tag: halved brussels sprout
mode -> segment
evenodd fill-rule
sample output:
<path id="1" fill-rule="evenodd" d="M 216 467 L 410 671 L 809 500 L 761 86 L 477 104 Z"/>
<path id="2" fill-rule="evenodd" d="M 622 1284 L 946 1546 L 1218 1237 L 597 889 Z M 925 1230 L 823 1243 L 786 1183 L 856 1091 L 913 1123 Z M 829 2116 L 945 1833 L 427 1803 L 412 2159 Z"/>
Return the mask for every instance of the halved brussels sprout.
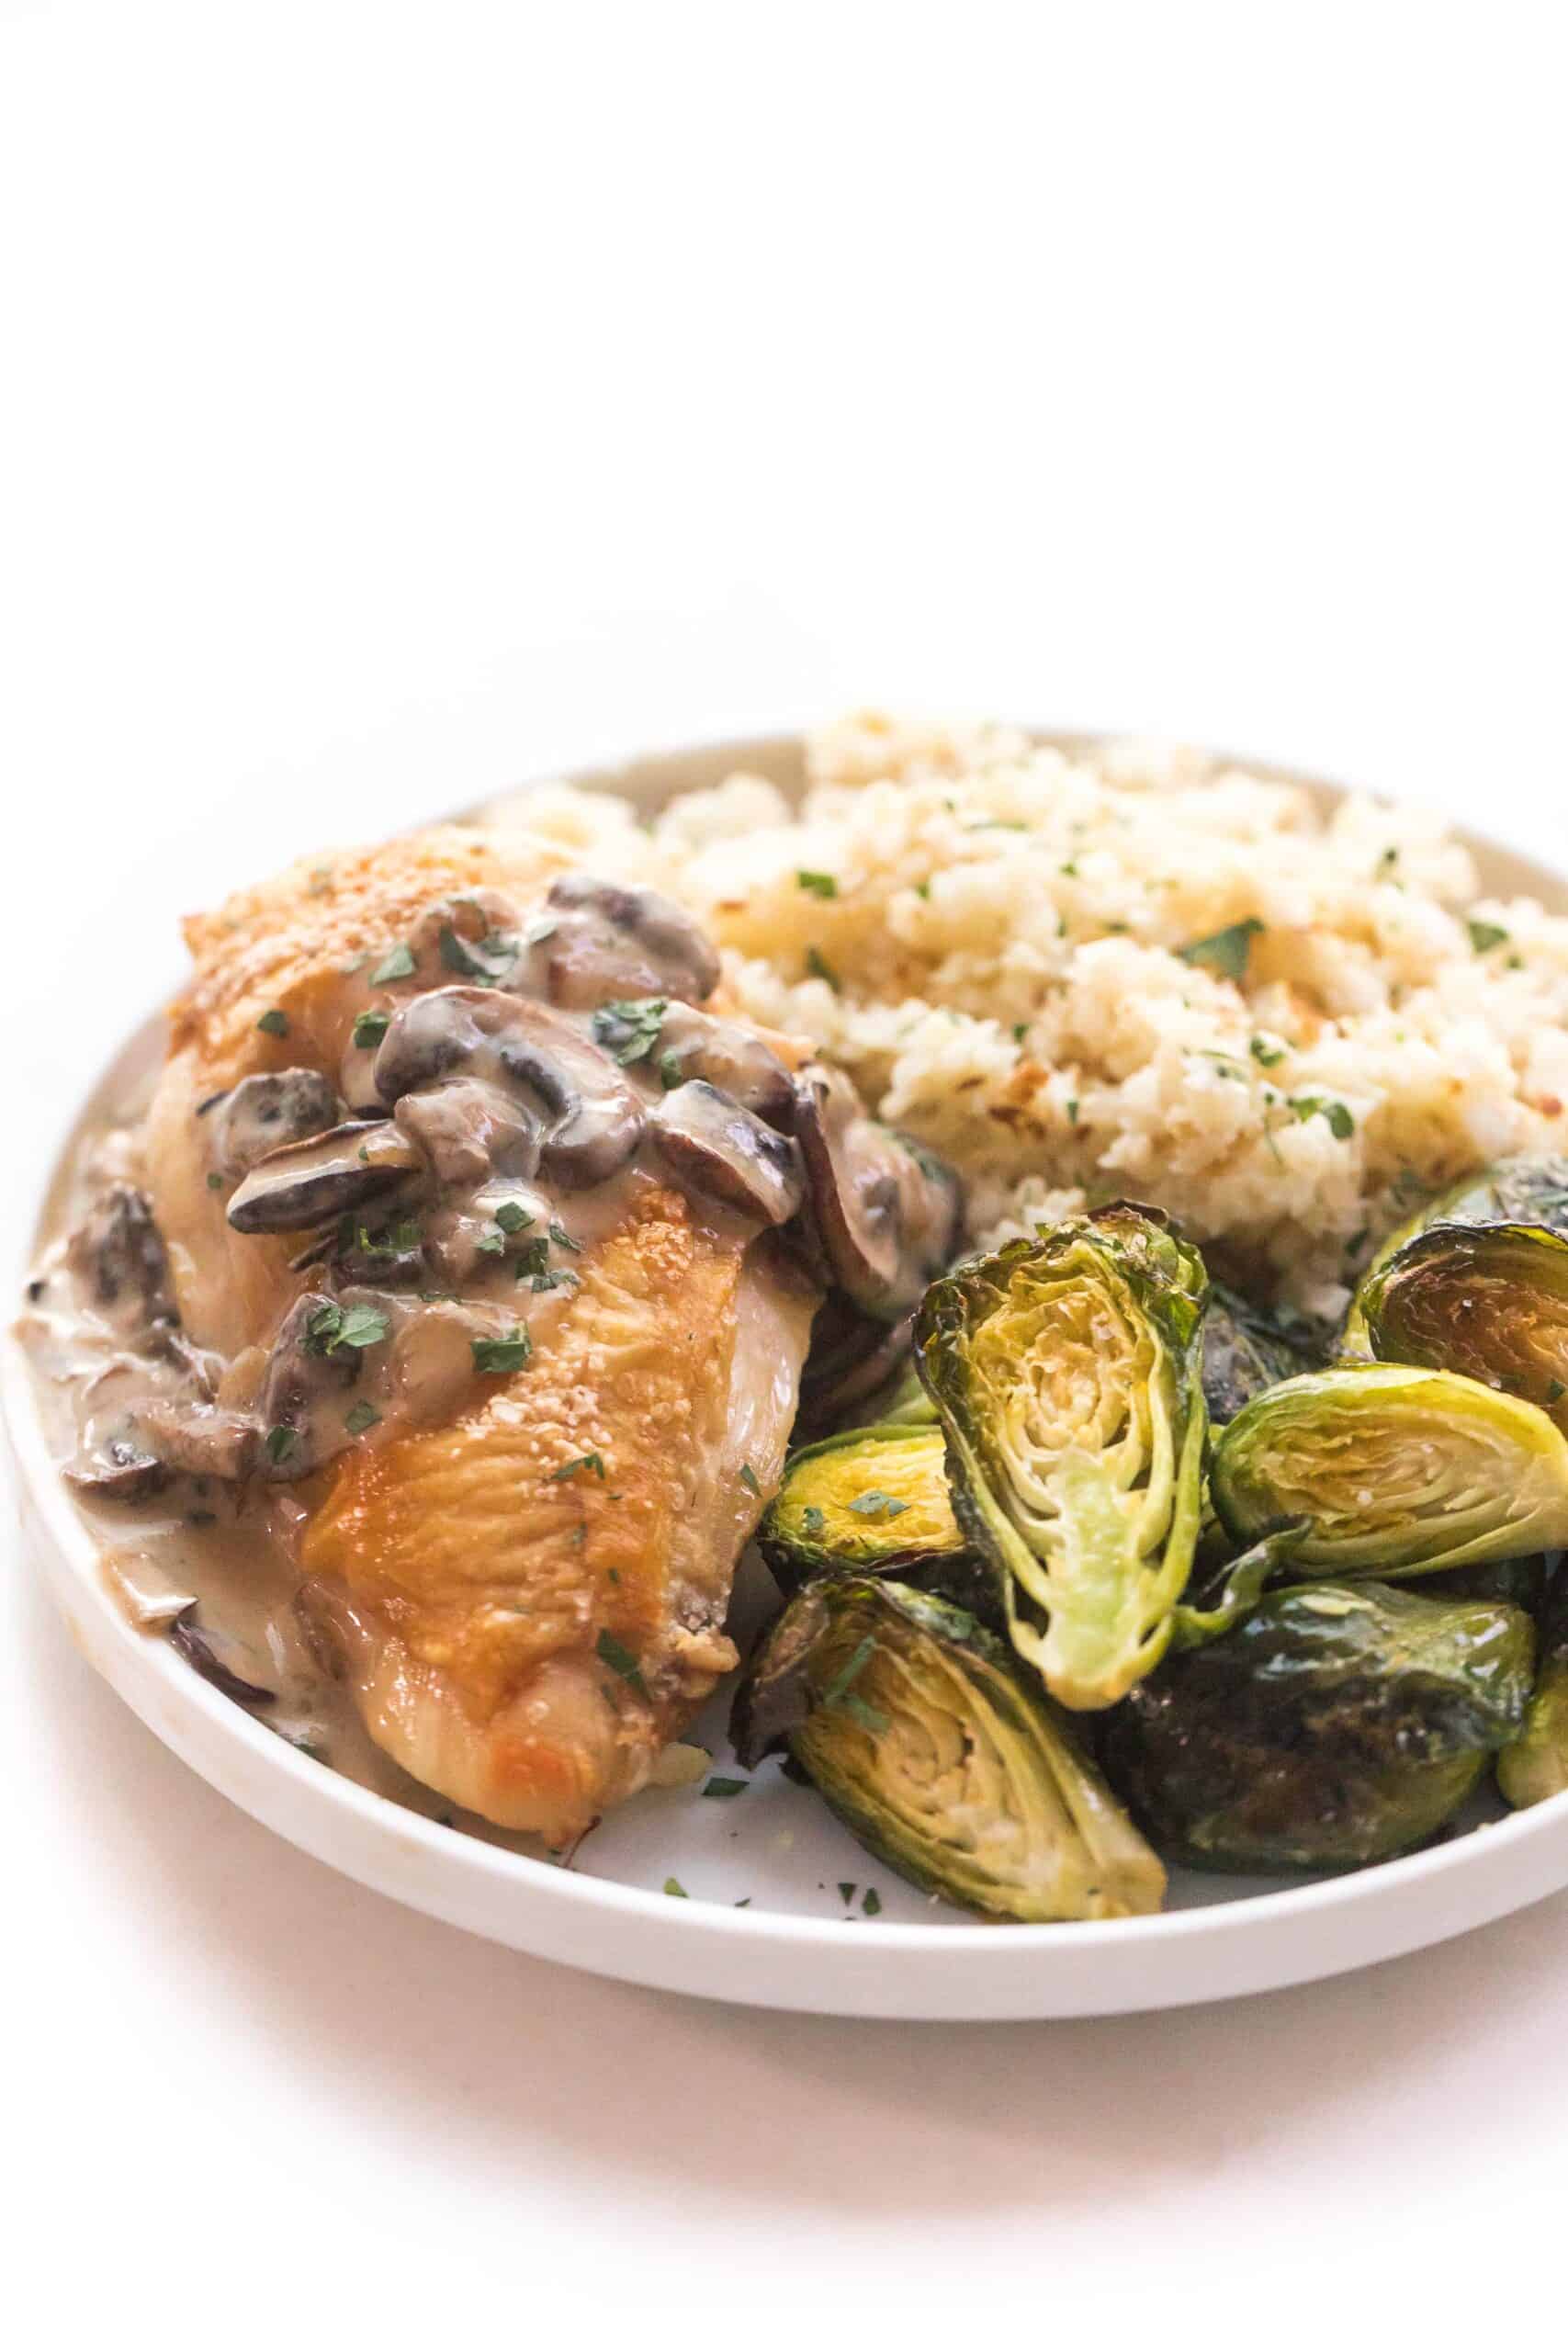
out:
<path id="1" fill-rule="evenodd" d="M 1347 1575 L 1416 1574 L 1558 1548 L 1568 1542 L 1568 1442 L 1543 1412 L 1460 1374 L 1381 1363 L 1346 1365 L 1292 1380 L 1255 1399 L 1220 1436 L 1211 1467 L 1211 1495 L 1233 1539 L 1247 1544 L 1284 1519 L 1306 1518 L 1312 1526 L 1292 1547 L 1292 1557 L 1310 1567 Z"/>
<path id="2" fill-rule="evenodd" d="M 1497 1765 L 1498 1784 L 1509 1804 L 1520 1809 L 1568 1792 L 1568 1567 L 1560 1562 L 1541 1621 L 1541 1653 L 1537 1679 L 1521 1735 L 1501 1752 Z"/>
<path id="3" fill-rule="evenodd" d="M 824 1569 L 851 1569 L 898 1576 L 913 1568 L 964 1558 L 966 1548 L 953 1514 L 945 1469 L 945 1443 L 940 1427 L 883 1424 L 830 1438 L 795 1453 L 757 1532 L 760 1548 L 786 1593 Z"/>
<path id="4" fill-rule="evenodd" d="M 1380 1359 L 1463 1373 L 1540 1406 L 1568 1430 L 1568 1238 L 1541 1226 L 1504 1223 L 1483 1226 L 1435 1226 L 1406 1243 L 1362 1287 L 1360 1301 L 1372 1351 Z"/>
<path id="5" fill-rule="evenodd" d="M 1528 1615 L 1504 1603 L 1440 1600 L 1372 1583 L 1304 1585 L 1269 1594 L 1232 1630 L 1197 1650 L 1173 1653 L 1106 1722 L 1100 1752 L 1111 1781 L 1162 1850 L 1200 1868 L 1216 1870 L 1344 1869 L 1385 1859 L 1430 1838 L 1470 1794 L 1491 1755 L 1517 1735 L 1529 1698 L 1535 1636 Z"/>
<path id="6" fill-rule="evenodd" d="M 785 1749 L 846 1825 L 880 1860 L 921 1888 L 991 1916 L 1027 1921 L 1112 1918 L 1158 1910 L 1166 1885 L 1163 1866 L 1115 1803 L 1097 1770 L 1078 1752 L 1056 1711 L 1027 1679 L 1007 1649 L 964 1611 L 897 1583 L 828 1575 L 802 1588 L 759 1645 L 737 1698 L 730 1733 L 742 1764 L 750 1768 L 773 1750 Z"/>
<path id="7" fill-rule="evenodd" d="M 1291 1318 L 1256 1306 L 1228 1287 L 1214 1282 L 1211 1286 L 1203 1328 L 1202 1380 L 1208 1411 L 1213 1424 L 1224 1425 L 1264 1389 L 1320 1364 L 1324 1354 L 1308 1338 L 1304 1318 Z"/>
<path id="8" fill-rule="evenodd" d="M 999 1572 L 1013 1646 L 1040 1670 L 1054 1697 L 1073 1710 L 1110 1706 L 1157 1661 L 1171 1634 L 1171 1612 L 1190 1576 L 1201 1514 L 1201 1474 L 1207 1419 L 1199 1372 L 1206 1274 L 1199 1253 L 1153 1217 L 1120 1205 L 961 1266 L 930 1287 L 916 1320 L 916 1362 L 948 1436 L 948 1467 L 960 1526 Z"/>
<path id="9" fill-rule="evenodd" d="M 1538 1225 L 1568 1236 L 1568 1157 L 1519 1155 L 1495 1163 L 1438 1193 L 1387 1238 L 1363 1272 L 1340 1337 L 1339 1352 L 1342 1359 L 1370 1358 L 1373 1351 L 1365 1312 L 1365 1297 L 1390 1261 L 1417 1236 L 1437 1225 L 1480 1227 L 1499 1223 Z"/>

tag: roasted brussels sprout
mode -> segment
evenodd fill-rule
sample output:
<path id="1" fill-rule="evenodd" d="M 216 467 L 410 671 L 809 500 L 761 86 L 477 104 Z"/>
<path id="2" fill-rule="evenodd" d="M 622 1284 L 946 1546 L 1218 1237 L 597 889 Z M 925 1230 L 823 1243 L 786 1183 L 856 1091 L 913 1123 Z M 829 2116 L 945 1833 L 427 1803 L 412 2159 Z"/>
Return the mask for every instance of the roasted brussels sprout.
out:
<path id="1" fill-rule="evenodd" d="M 1438 1225 L 1481 1227 L 1500 1223 L 1533 1225 L 1568 1236 L 1568 1157 L 1521 1155 L 1498 1162 L 1438 1193 L 1382 1244 L 1363 1273 L 1339 1340 L 1341 1358 L 1365 1358 L 1374 1353 L 1367 1326 L 1365 1299 L 1388 1264 L 1413 1238 Z"/>
<path id="2" fill-rule="evenodd" d="M 1438 1224 L 1406 1242 L 1361 1289 L 1360 1302 L 1372 1352 L 1378 1359 L 1461 1372 L 1538 1405 L 1568 1430 L 1568 1238 L 1540 1226 L 1511 1223 L 1468 1227 Z"/>
<path id="3" fill-rule="evenodd" d="M 959 1526 L 998 1572 L 1013 1646 L 1041 1671 L 1053 1696 L 1073 1710 L 1110 1706 L 1157 1661 L 1171 1634 L 1171 1613 L 1188 1579 L 1200 1525 L 1206 1414 L 1199 1373 L 1206 1274 L 1198 1253 L 1156 1219 L 1120 1205 L 961 1266 L 930 1287 L 916 1320 L 916 1362 L 948 1436 L 948 1467 Z"/>
<path id="4" fill-rule="evenodd" d="M 1223 1426 L 1263 1390 L 1321 1363 L 1323 1352 L 1313 1345 L 1304 1319 L 1258 1308 L 1230 1288 L 1214 1282 L 1211 1287 L 1203 1325 L 1202 1383 L 1211 1422 Z"/>
<path id="5" fill-rule="evenodd" d="M 1100 1752 L 1109 1778 L 1161 1850 L 1201 1869 L 1248 1871 L 1348 1868 L 1385 1859 L 1430 1838 L 1472 1792 L 1489 1756 L 1518 1734 L 1528 1702 L 1535 1636 L 1528 1615 L 1505 1604 L 1439 1599 L 1372 1583 L 1304 1585 L 1269 1594 L 1232 1630 L 1196 1650 L 1172 1653 L 1105 1723 Z"/>
<path id="6" fill-rule="evenodd" d="M 785 1749 L 852 1831 L 886 1863 L 923 1889 L 992 1916 L 1029 1921 L 1115 1917 L 1158 1910 L 1166 1880 L 1161 1863 L 1115 1804 L 1097 1770 L 1079 1753 L 1058 1714 L 1009 1653 L 964 1611 L 897 1583 L 829 1575 L 802 1588 L 759 1645 L 736 1701 L 731 1736 L 741 1762 L 750 1768 L 773 1750 Z"/>
<path id="7" fill-rule="evenodd" d="M 853 1569 L 911 1578 L 910 1571 L 964 1560 L 966 1546 L 954 1519 L 945 1471 L 945 1446 L 941 1428 L 884 1424 L 830 1438 L 795 1454 L 758 1530 L 759 1546 L 786 1593 L 827 1568 Z"/>
<path id="8" fill-rule="evenodd" d="M 1222 1433 L 1213 1453 L 1210 1488 L 1218 1513 L 1235 1542 L 1249 1543 L 1284 1518 L 1307 1518 L 1312 1527 L 1292 1546 L 1293 1559 L 1312 1568 L 1347 1575 L 1416 1574 L 1553 1549 L 1568 1542 L 1568 1442 L 1538 1408 L 1459 1374 L 1380 1363 L 1347 1365 L 1293 1379 L 1255 1399 Z"/>
<path id="9" fill-rule="evenodd" d="M 1541 1621 L 1541 1647 L 1538 1676 L 1521 1735 L 1501 1752 L 1497 1765 L 1497 1779 L 1504 1795 L 1517 1809 L 1568 1792 L 1568 1566 L 1560 1562 Z"/>

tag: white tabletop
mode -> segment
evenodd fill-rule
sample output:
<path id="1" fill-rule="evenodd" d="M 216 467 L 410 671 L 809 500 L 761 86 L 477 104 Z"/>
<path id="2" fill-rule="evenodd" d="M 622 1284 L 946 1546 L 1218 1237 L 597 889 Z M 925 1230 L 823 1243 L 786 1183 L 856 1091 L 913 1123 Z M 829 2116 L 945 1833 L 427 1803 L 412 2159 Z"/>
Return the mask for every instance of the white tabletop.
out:
<path id="1" fill-rule="evenodd" d="M 6 1223 L 24 1228 L 51 1130 L 112 1038 L 177 974 L 176 914 L 309 845 L 381 831 L 559 763 L 822 715 L 858 699 L 1185 734 L 1415 792 L 1565 862 L 1560 232 L 1566 179 L 1551 60 L 1511 10 L 1451 34 L 1388 8 L 1221 9 L 345 7 L 1 6 L 0 761 L 7 813 Z M 75 1657 L 18 1556 L 0 1587 L 6 2140 L 22 2165 L 6 2199 L 25 2272 L 85 2324 L 157 2312 L 167 2344 L 298 2335 L 358 2314 L 401 2342 L 479 2303 L 533 2335 L 558 2296 L 758 2330 L 803 2309 L 986 2301 L 1121 2326 L 1257 2285 L 1278 2329 L 1310 2307 L 1506 2318 L 1555 2263 L 1568 2144 L 1568 1897 L 1382 1971 L 1229 2007 L 1066 2026 L 942 2030 L 795 2019 L 669 1999 L 528 1962 L 363 1894 L 242 1818 L 163 1752 Z"/>

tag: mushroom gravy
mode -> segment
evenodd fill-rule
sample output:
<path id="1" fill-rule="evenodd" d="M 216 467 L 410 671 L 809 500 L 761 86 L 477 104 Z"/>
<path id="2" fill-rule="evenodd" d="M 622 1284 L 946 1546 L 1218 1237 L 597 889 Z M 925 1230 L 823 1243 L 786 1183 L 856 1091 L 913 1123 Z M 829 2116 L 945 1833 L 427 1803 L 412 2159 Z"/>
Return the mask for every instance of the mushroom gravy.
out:
<path id="1" fill-rule="evenodd" d="M 885 1316 L 955 1228 L 956 1189 L 947 1170 L 854 1114 L 853 1090 L 817 1149 L 795 1132 L 818 1121 L 822 1093 L 792 1045 L 702 1009 L 719 978 L 715 954 L 682 910 L 654 895 L 567 874 L 529 918 L 489 889 L 437 901 L 396 948 L 354 981 L 351 1037 L 336 1071 L 290 1066 L 253 1072 L 188 1111 L 211 1250 L 171 1250 L 149 1204 L 149 1155 L 160 1142 L 144 1101 L 81 1141 L 61 1180 L 20 1324 L 63 1476 L 100 1549 L 105 1580 L 132 1624 L 170 1640 L 194 1668 L 291 1743 L 367 1786 L 437 1818 L 459 1808 L 402 1770 L 371 1739 L 340 1679 L 330 1615 L 301 1605 L 300 1541 L 344 1454 L 444 1426 L 547 1346 L 569 1316 L 583 1263 L 656 1195 L 681 1194 L 691 1228 L 753 1270 L 738 1294 L 736 1413 L 752 1390 L 791 1417 L 761 1295 L 767 1284 L 809 1300 L 841 1286 L 878 1311 L 857 1344 L 888 1352 Z M 217 1300 L 252 1248 L 285 1271 L 266 1341 L 220 1349 L 190 1300 Z M 721 1630 L 712 1596 L 694 1590 L 676 1609 L 689 1646 Z M 538 1841 L 464 1814 L 464 1826 L 529 1852 Z M 745 1493 L 736 1506 L 731 1566 L 756 1513 Z M 289 1035 L 282 1012 L 256 1024 L 276 1040 Z"/>

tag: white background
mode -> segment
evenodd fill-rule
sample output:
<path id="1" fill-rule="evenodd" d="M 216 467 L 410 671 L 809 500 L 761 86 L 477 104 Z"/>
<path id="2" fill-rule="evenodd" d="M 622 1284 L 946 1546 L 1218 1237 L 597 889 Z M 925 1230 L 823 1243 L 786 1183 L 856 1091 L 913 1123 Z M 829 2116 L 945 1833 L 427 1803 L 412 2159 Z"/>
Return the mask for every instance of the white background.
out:
<path id="1" fill-rule="evenodd" d="M 54 1120 L 112 1038 L 175 973 L 175 917 L 306 845 L 378 831 L 560 762 L 806 718 L 863 699 L 1183 733 L 1427 795 L 1539 851 L 1562 853 L 1565 421 L 1561 17 L 1524 6 L 721 6 L 0 5 L 0 767 L 6 813 L 6 1179 L 17 1229 Z M 319 2337 L 339 2318 L 389 2341 L 592 2334 L 594 2309 L 624 2300 L 641 2331 L 715 2320 L 739 2342 L 818 2309 L 858 2332 L 915 2298 L 931 2312 L 1005 2293 L 1031 2330 L 1289 2336 L 1297 2324 L 1517 2327 L 1560 2267 L 1568 2121 L 1568 1897 L 1420 1958 L 1314 1990 L 1122 2023 L 960 2030 L 842 2025 L 720 2010 L 568 1975 L 404 1915 L 269 1839 L 170 1760 L 76 1660 L 18 1564 L 3 1587 L 4 1905 L 7 2285 L 49 2296 L 29 2344 L 157 2320 L 163 2343 Z"/>

